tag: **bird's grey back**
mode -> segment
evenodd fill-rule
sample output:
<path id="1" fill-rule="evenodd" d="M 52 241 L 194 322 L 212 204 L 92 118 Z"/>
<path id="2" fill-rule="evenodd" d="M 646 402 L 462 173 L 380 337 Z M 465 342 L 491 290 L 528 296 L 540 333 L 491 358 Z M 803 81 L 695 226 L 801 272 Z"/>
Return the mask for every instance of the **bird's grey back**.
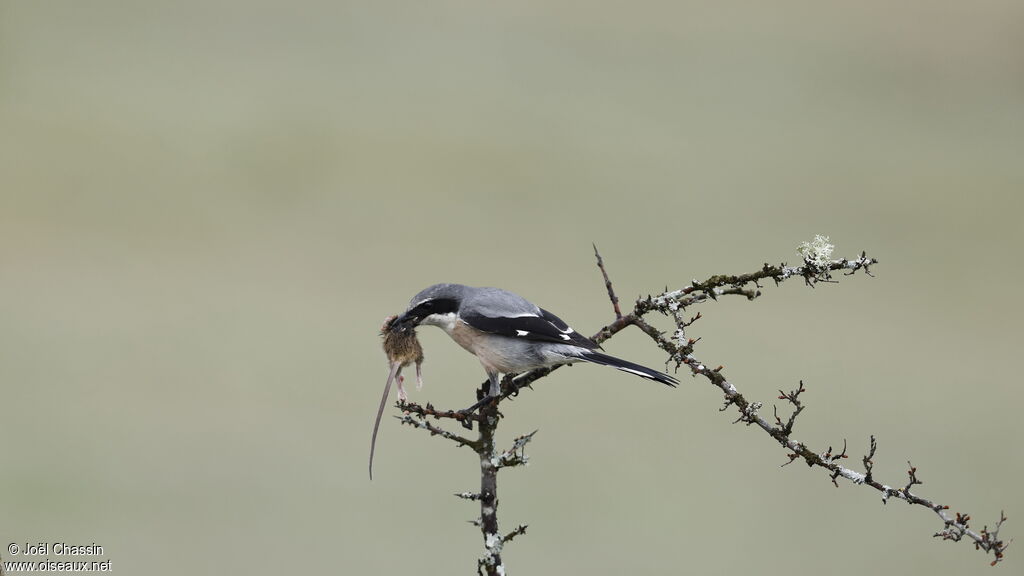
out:
<path id="1" fill-rule="evenodd" d="M 540 310 L 537 306 L 516 294 L 499 288 L 489 287 L 483 287 L 477 288 L 467 287 L 463 297 L 461 311 L 470 310 L 477 314 L 493 318 L 502 317 L 515 317 L 535 315 L 540 315 Z"/>

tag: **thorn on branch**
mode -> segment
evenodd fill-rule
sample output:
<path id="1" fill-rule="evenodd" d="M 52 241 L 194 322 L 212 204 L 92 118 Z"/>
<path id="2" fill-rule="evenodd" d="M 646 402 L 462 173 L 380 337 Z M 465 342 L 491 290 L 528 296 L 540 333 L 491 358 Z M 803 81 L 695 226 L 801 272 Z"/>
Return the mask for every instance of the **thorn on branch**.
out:
<path id="1" fill-rule="evenodd" d="M 735 404 L 739 406 L 739 398 L 736 394 L 732 396 L 726 396 L 723 405 L 718 411 L 723 412 L 728 409 L 731 405 Z M 694 376 L 699 373 L 697 370 L 694 370 Z M 733 422 L 734 424 L 740 421 L 738 420 Z"/>
<path id="2" fill-rule="evenodd" d="M 779 394 L 778 399 L 784 399 L 794 406 L 794 410 L 791 414 L 786 423 L 782 422 L 778 415 L 777 406 L 775 409 L 776 428 L 780 431 L 782 435 L 787 436 L 791 433 L 795 423 L 796 417 L 803 411 L 804 407 L 798 396 L 806 391 L 802 380 L 800 380 L 798 389 L 786 393 L 779 389 Z"/>
<path id="3" fill-rule="evenodd" d="M 800 379 L 798 389 L 786 393 L 779 389 L 780 394 L 779 399 L 785 399 L 795 406 L 800 408 L 801 404 L 798 399 L 799 395 L 806 391 L 803 381 Z"/>
<path id="4" fill-rule="evenodd" d="M 526 533 L 527 525 L 520 524 L 513 530 L 504 536 L 502 538 L 502 545 L 511 541 L 516 537 Z"/>
<path id="5" fill-rule="evenodd" d="M 406 412 L 400 416 L 396 416 L 402 424 L 410 425 L 410 426 L 428 431 L 431 436 L 439 436 L 452 441 L 461 446 L 468 446 L 475 449 L 478 443 L 448 431 L 429 422 L 423 414 L 416 412 Z"/>
<path id="6" fill-rule="evenodd" d="M 873 480 L 872 472 L 874 463 L 873 462 L 877 447 L 876 439 L 872 434 L 870 437 L 870 449 L 868 454 L 864 456 L 862 460 L 866 470 L 865 477 L 865 481 L 870 484 Z"/>
<path id="7" fill-rule="evenodd" d="M 956 523 L 960 524 L 966 528 L 969 527 L 970 515 L 963 515 L 957 511 L 956 516 Z"/>
<path id="8" fill-rule="evenodd" d="M 845 438 L 844 441 L 843 449 L 840 453 L 832 455 L 833 449 L 830 445 L 826 453 L 820 456 L 821 460 L 828 465 L 833 465 L 838 460 L 847 458 L 847 442 Z M 832 471 L 831 478 L 834 486 L 838 488 L 837 478 L 846 470 L 841 467 L 835 466 Z"/>
<path id="9" fill-rule="evenodd" d="M 631 323 L 646 334 L 663 350 L 669 354 L 669 358 L 666 362 L 666 366 L 671 360 L 676 359 L 677 368 L 681 363 L 679 359 L 684 350 L 666 338 L 663 333 L 640 317 L 631 314 Z"/>
<path id="10" fill-rule="evenodd" d="M 746 407 L 741 410 L 741 414 L 739 418 L 733 422 L 733 424 L 743 422 L 748 426 L 757 423 L 758 417 L 757 411 L 764 405 L 760 402 L 750 402 Z M 726 406 L 728 406 L 727 402 Z"/>
<path id="11" fill-rule="evenodd" d="M 438 410 L 429 402 L 424 406 L 414 403 L 401 403 L 399 408 L 408 413 L 413 413 L 425 418 L 429 416 L 439 420 L 442 419 L 452 419 L 463 423 L 482 420 L 478 414 L 471 412 L 451 410 Z"/>
<path id="12" fill-rule="evenodd" d="M 874 258 L 868 258 L 866 255 L 866 251 L 863 251 L 858 259 L 851 261 L 844 259 L 840 261 L 844 264 L 842 265 L 850 271 L 843 273 L 848 276 L 853 275 L 857 270 L 862 269 L 868 276 L 875 277 L 869 270 L 869 266 L 878 262 L 878 260 Z"/>
<path id="13" fill-rule="evenodd" d="M 528 464 L 528 458 L 525 453 L 525 446 L 531 441 L 537 430 L 528 434 L 520 436 L 514 439 L 512 447 L 492 459 L 492 462 L 497 469 Z"/>
<path id="14" fill-rule="evenodd" d="M 907 473 L 909 478 L 907 483 L 903 490 L 904 494 L 910 496 L 910 489 L 915 485 L 920 485 L 924 483 L 916 477 L 917 468 L 913 466 L 909 460 L 907 461 L 909 469 Z"/>
<path id="15" fill-rule="evenodd" d="M 611 282 L 604 266 L 603 259 L 599 253 L 595 243 L 591 243 L 594 249 L 594 253 L 597 261 L 597 265 L 601 271 L 609 298 L 612 304 L 616 319 L 622 318 L 618 297 L 615 293 Z"/>
<path id="16" fill-rule="evenodd" d="M 779 467 L 784 467 L 790 464 L 801 456 L 798 452 L 792 452 L 788 454 L 787 453 L 788 461 L 784 463 Z"/>
<path id="17" fill-rule="evenodd" d="M 986 524 L 978 534 L 973 533 L 969 528 L 970 515 L 956 513 L 955 519 L 944 516 L 945 528 L 932 536 L 945 540 L 959 541 L 965 536 L 969 536 L 974 542 L 975 549 L 992 552 L 995 558 L 989 565 L 995 566 L 1004 559 L 1004 553 L 1010 543 L 1000 540 L 998 536 L 1000 528 L 1006 520 L 1005 512 L 1001 511 L 1000 518 L 996 523 L 994 529 L 990 531 Z"/>
<path id="18" fill-rule="evenodd" d="M 992 567 L 1003 560 L 1003 556 L 1005 549 L 1009 546 L 1009 542 L 1005 543 L 997 538 L 1002 525 L 1007 519 L 1004 512 L 1000 511 L 1000 520 L 997 521 L 993 530 L 989 531 L 986 524 L 981 531 L 982 542 L 975 542 L 976 549 L 983 548 L 986 552 L 991 550 L 996 558 L 991 563 Z"/>

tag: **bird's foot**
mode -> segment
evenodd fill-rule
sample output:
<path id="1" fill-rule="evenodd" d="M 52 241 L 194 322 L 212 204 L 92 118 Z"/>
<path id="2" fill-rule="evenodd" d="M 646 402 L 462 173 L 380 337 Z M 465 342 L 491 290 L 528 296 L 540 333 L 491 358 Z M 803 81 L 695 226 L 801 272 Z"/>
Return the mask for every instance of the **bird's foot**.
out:
<path id="1" fill-rule="evenodd" d="M 487 406 L 492 402 L 497 403 L 500 399 L 500 397 L 486 396 L 469 407 L 456 412 L 464 417 L 460 421 L 463 427 L 469 430 L 472 430 L 472 425 L 474 412 Z"/>
<path id="2" fill-rule="evenodd" d="M 471 406 L 459 412 L 469 414 L 473 412 L 486 406 L 492 402 L 496 402 L 500 400 L 500 396 L 493 396 L 489 395 L 484 397 Z"/>

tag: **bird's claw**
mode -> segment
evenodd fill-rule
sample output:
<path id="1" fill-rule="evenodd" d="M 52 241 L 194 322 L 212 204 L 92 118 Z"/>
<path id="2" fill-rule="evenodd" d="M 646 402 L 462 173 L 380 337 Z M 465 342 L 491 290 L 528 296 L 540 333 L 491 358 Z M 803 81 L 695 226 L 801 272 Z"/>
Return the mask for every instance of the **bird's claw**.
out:
<path id="1" fill-rule="evenodd" d="M 492 402 L 496 403 L 503 397 L 499 396 L 493 396 L 487 395 L 480 399 L 476 403 L 469 407 L 465 409 L 460 411 L 460 413 L 471 414 L 471 413 L 488 405 Z"/>

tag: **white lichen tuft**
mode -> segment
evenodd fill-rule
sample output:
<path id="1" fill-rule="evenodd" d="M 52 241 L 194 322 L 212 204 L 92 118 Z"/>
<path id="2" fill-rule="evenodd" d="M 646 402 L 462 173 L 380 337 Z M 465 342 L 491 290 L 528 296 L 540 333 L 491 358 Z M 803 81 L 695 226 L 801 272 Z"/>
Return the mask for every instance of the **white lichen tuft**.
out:
<path id="1" fill-rule="evenodd" d="M 653 298 L 652 303 L 657 306 L 661 306 L 672 305 L 676 299 L 683 295 L 683 290 L 673 290 L 662 294 Z M 676 307 L 679 307 L 676 302 Z"/>
<path id="2" fill-rule="evenodd" d="M 865 482 L 866 478 L 865 474 L 852 470 L 840 467 L 841 475 L 851 481 L 855 484 L 862 484 Z"/>
<path id="3" fill-rule="evenodd" d="M 835 246 L 831 244 L 828 236 L 816 235 L 811 242 L 803 242 L 798 246 L 797 250 L 807 264 L 819 269 L 826 267 L 831 262 L 832 256 Z"/>
<path id="4" fill-rule="evenodd" d="M 883 504 L 887 504 L 889 497 L 895 492 L 892 488 L 887 485 L 883 485 L 882 496 L 882 500 Z"/>

